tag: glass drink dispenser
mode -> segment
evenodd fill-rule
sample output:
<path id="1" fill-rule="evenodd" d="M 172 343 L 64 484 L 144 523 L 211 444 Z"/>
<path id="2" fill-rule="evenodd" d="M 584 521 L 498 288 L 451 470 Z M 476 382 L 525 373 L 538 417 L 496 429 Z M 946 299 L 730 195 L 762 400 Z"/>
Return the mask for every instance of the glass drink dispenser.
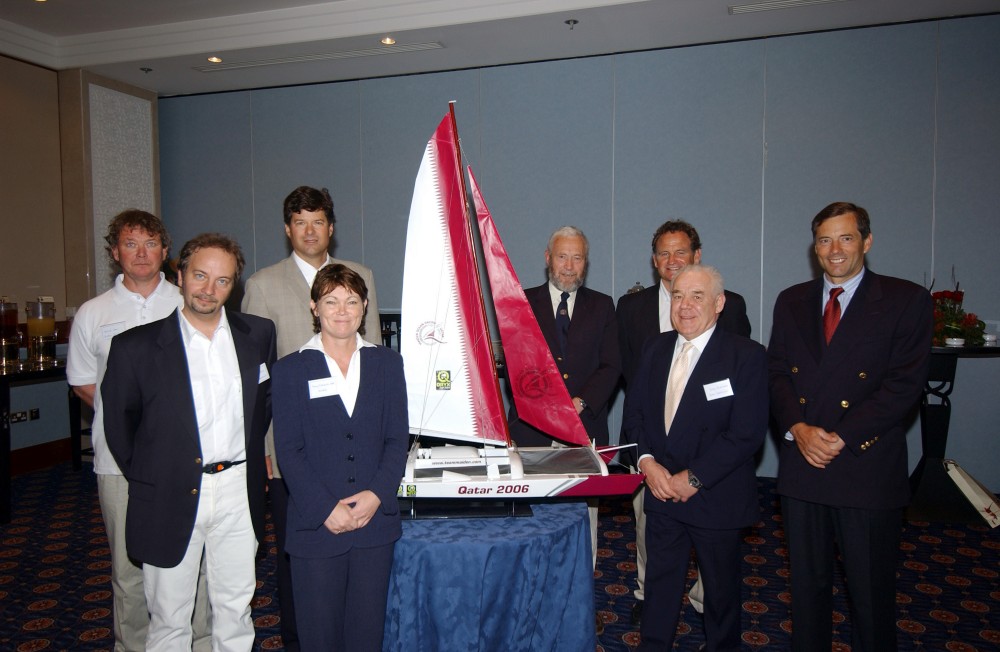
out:
<path id="1" fill-rule="evenodd" d="M 21 337 L 18 327 L 18 308 L 17 303 L 8 301 L 7 297 L 3 295 L 0 299 L 0 373 L 13 373 L 19 369 L 19 350 L 21 343 Z"/>
<path id="2" fill-rule="evenodd" d="M 26 301 L 26 320 L 28 340 L 28 364 L 35 369 L 43 369 L 57 366 L 56 347 L 55 305 L 52 297 L 39 297 L 37 301 Z"/>

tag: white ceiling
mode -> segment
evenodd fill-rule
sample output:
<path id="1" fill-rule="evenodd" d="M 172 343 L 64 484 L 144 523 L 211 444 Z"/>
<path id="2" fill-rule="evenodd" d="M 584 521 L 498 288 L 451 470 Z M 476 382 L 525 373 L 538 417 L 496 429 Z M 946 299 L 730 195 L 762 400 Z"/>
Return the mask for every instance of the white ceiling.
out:
<path id="1" fill-rule="evenodd" d="M 56 70 L 80 68 L 157 92 L 163 96 L 365 78 L 574 57 L 825 30 L 999 12 L 1000 0 L 661 0 L 153 0 L 0 0 L 0 53 Z M 730 5 L 783 5 L 791 1 L 806 5 L 731 15 Z M 378 40 L 391 33 L 397 45 L 386 48 Z M 221 56 L 224 64 L 213 66 L 206 61 L 211 54 Z M 564 21 L 578 20 L 572 29 Z"/>

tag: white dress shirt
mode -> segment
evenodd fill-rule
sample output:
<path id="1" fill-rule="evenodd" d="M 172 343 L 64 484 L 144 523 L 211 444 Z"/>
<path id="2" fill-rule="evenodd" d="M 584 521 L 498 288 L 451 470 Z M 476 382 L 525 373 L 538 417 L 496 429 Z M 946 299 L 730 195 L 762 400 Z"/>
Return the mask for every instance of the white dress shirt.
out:
<path id="1" fill-rule="evenodd" d="M 304 260 L 293 251 L 292 254 L 292 258 L 303 275 L 309 288 L 311 289 L 319 269 L 331 263 L 332 258 L 328 253 L 325 261 L 321 264 L 319 268 L 315 268 L 309 263 Z"/>
<path id="2" fill-rule="evenodd" d="M 323 353 L 335 388 L 335 393 L 339 395 L 349 416 L 353 415 L 353 410 L 355 406 L 360 385 L 360 349 L 366 347 L 374 347 L 375 345 L 364 340 L 360 334 L 356 334 L 356 347 L 349 362 L 347 374 L 345 375 L 335 360 L 324 351 L 320 333 L 316 333 L 299 351 L 317 350 Z"/>
<path id="3" fill-rule="evenodd" d="M 666 286 L 665 282 L 661 280 L 659 284 L 659 332 L 662 333 L 674 330 L 671 318 L 671 290 Z"/>
<path id="4" fill-rule="evenodd" d="M 557 315 L 558 307 L 562 300 L 561 295 L 563 291 L 558 289 L 551 281 L 548 284 L 553 311 L 553 315 Z M 571 321 L 575 305 L 575 300 L 578 292 L 575 290 L 570 292 L 567 301 L 568 315 Z"/>
<path id="5" fill-rule="evenodd" d="M 210 340 L 189 322 L 182 312 L 178 313 L 187 360 L 201 446 L 202 458 L 205 464 L 227 461 L 240 461 L 246 459 L 245 437 L 241 373 L 225 308 L 221 308 L 219 323 Z"/>

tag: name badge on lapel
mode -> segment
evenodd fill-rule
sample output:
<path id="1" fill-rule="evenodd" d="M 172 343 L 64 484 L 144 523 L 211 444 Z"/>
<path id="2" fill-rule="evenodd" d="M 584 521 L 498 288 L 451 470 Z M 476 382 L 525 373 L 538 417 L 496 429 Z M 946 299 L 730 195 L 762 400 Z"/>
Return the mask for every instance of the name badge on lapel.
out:
<path id="1" fill-rule="evenodd" d="M 259 370 L 259 376 L 258 385 L 264 382 L 270 378 L 267 368 L 265 363 L 261 363 Z"/>
<path id="2" fill-rule="evenodd" d="M 116 323 L 105 324 L 100 326 L 100 336 L 102 340 L 110 340 L 116 335 L 125 331 L 126 329 L 126 321 L 114 322 Z"/>
<path id="3" fill-rule="evenodd" d="M 723 380 L 706 384 L 703 386 L 707 400 L 710 401 L 734 395 L 729 378 Z"/>
<path id="4" fill-rule="evenodd" d="M 308 381 L 310 399 L 314 399 L 324 397 L 338 395 L 337 385 L 333 378 L 321 378 Z"/>

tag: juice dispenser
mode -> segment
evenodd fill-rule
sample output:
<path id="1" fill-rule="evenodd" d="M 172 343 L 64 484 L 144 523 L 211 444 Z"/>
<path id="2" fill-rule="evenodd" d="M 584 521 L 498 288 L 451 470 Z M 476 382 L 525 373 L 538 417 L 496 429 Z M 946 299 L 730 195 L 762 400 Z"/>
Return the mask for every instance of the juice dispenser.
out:
<path id="1" fill-rule="evenodd" d="M 26 309 L 28 344 L 28 363 L 32 368 L 41 369 L 57 366 L 56 349 L 55 305 L 52 297 L 43 297 L 35 301 L 26 301 Z"/>

